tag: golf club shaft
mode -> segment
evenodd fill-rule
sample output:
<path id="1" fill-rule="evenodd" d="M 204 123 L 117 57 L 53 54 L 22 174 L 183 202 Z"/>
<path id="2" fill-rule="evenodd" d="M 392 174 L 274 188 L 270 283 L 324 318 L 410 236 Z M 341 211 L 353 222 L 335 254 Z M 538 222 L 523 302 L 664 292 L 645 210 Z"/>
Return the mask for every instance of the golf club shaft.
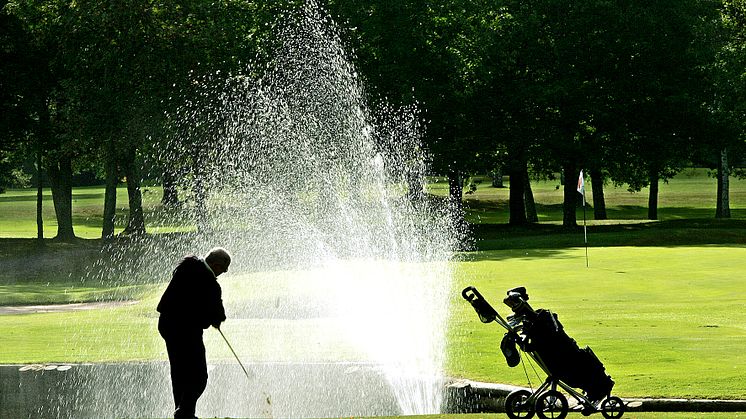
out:
<path id="1" fill-rule="evenodd" d="M 241 367 L 247 378 L 251 378 L 250 377 L 247 371 L 239 358 L 229 342 L 223 333 L 218 327 L 217 329 L 236 359 Z"/>

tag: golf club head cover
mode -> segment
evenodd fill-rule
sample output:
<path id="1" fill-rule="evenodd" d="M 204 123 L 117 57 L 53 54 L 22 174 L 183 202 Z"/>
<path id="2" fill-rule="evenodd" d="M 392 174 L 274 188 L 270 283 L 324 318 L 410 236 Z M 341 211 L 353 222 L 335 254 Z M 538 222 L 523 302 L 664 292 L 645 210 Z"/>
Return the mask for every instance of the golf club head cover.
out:
<path id="1" fill-rule="evenodd" d="M 494 309 L 482 296 L 474 286 L 467 286 L 462 292 L 462 297 L 470 303 L 477 313 L 482 323 L 489 323 L 493 321 L 497 318 L 497 313 Z"/>
<path id="2" fill-rule="evenodd" d="M 516 342 L 519 337 L 514 333 L 506 333 L 503 337 L 501 341 L 500 347 L 503 354 L 506 360 L 507 364 L 510 368 L 517 366 L 520 362 L 520 353 L 517 348 Z"/>

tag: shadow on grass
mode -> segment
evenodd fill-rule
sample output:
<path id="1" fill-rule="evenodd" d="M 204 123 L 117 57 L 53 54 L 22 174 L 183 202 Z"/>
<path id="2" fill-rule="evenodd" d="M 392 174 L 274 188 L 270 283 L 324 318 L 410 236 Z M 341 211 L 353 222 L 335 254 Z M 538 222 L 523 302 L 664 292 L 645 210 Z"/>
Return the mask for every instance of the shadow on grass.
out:
<path id="1" fill-rule="evenodd" d="M 637 246 L 671 246 L 716 245 L 725 246 L 746 245 L 746 220 L 740 219 L 687 219 L 629 224 L 591 225 L 587 227 L 588 247 Z M 551 224 L 534 224 L 523 227 L 493 224 L 478 224 L 472 226 L 477 250 L 483 251 L 492 250 L 510 250 L 533 249 L 532 257 L 546 257 L 561 249 L 584 246 L 583 226 L 569 228 Z M 511 252 L 506 252 L 505 258 L 511 257 Z M 543 250 L 542 254 L 536 254 L 539 249 Z"/>
<path id="2" fill-rule="evenodd" d="M 621 224 L 589 225 L 588 229 L 588 247 L 636 246 L 641 247 L 670 246 L 746 246 L 746 219 L 726 219 L 702 218 Z M 11 239 L 0 239 L 0 258 L 4 268 L 0 272 L 0 284 L 57 280 L 85 274 L 88 269 L 87 261 L 95 260 L 101 256 L 103 242 L 99 239 L 79 239 L 70 244 L 47 239 L 43 248 L 38 247 L 35 239 Z M 517 227 L 504 224 L 475 224 L 471 226 L 475 248 L 460 254 L 459 260 L 469 261 L 488 260 L 502 260 L 514 258 L 540 258 L 559 257 L 564 249 L 583 247 L 583 227 L 567 228 L 557 224 L 543 223 Z M 191 235 L 187 233 L 165 233 L 151 237 L 155 239 L 163 238 L 164 245 L 190 239 Z M 109 251 L 132 245 L 136 251 L 140 246 L 126 237 L 120 237 L 110 245 Z M 138 253 L 134 250 L 132 258 L 136 260 Z M 485 254 L 480 251 L 501 251 Z M 173 255 L 176 261 L 180 255 Z"/>
<path id="3" fill-rule="evenodd" d="M 477 199 L 467 197 L 464 201 L 467 217 L 472 221 L 482 220 L 488 223 L 507 223 L 509 218 L 509 205 L 507 200 L 499 200 Z M 715 209 L 711 207 L 679 206 L 670 206 L 666 205 L 658 207 L 658 218 L 662 220 L 679 219 L 698 219 L 715 218 Z M 629 220 L 646 220 L 648 215 L 648 206 L 618 204 L 606 209 L 608 219 Z M 543 221 L 561 221 L 563 214 L 563 203 L 547 204 L 536 203 L 536 208 L 539 219 Z M 731 208 L 731 215 L 733 219 L 746 218 L 746 208 Z M 594 206 L 588 202 L 585 208 L 587 219 L 591 221 L 594 217 Z M 583 211 L 582 201 L 578 201 L 576 208 L 576 217 L 582 221 Z"/>

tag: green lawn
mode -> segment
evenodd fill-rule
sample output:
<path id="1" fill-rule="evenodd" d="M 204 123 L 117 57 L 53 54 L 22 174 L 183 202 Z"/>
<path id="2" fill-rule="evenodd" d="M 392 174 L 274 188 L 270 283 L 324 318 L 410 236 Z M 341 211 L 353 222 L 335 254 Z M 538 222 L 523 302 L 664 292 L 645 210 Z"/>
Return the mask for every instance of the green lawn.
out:
<path id="1" fill-rule="evenodd" d="M 746 257 L 746 248 L 738 246 L 608 247 L 590 249 L 591 268 L 585 268 L 583 249 L 528 249 L 478 252 L 465 255 L 467 260 L 458 263 L 451 312 L 447 370 L 449 375 L 484 381 L 527 385 L 522 368 L 507 368 L 499 351 L 499 340 L 504 332 L 495 324 L 485 325 L 479 322 L 471 307 L 458 296 L 459 289 L 468 284 L 477 286 L 504 316 L 509 312 L 500 302 L 506 289 L 520 285 L 528 286 L 532 305 L 557 311 L 567 331 L 582 346 L 590 344 L 617 383 L 615 392 L 623 396 L 650 396 L 723 398 L 746 398 L 746 358 L 740 355 L 746 344 L 746 298 L 743 293 L 742 262 Z M 138 305 L 105 310 L 79 312 L 5 316 L 0 324 L 4 343 L 0 348 L 0 363 L 87 362 L 164 358 L 161 343 L 155 334 L 156 314 L 154 308 L 161 289 L 157 287 Z M 335 361 L 353 359 L 357 355 L 341 341 L 319 339 L 302 346 L 309 336 L 334 336 L 333 327 L 322 319 L 231 319 L 223 330 L 237 342 L 269 342 L 265 345 L 236 345 L 243 359 L 254 361 L 285 360 Z M 269 289 L 265 285 L 278 283 L 277 272 L 224 278 L 227 306 L 236 302 L 229 299 L 251 298 L 254 304 L 273 301 L 274 294 L 251 295 L 251 289 Z M 232 357 L 216 333 L 207 332 L 207 343 L 211 357 L 228 359 Z M 271 348 L 277 344 L 288 345 L 280 358 Z"/>
<path id="2" fill-rule="evenodd" d="M 708 175 L 707 169 L 686 169 L 667 183 L 660 183 L 658 216 L 660 220 L 671 220 L 715 217 L 717 179 Z M 465 194 L 466 209 L 469 221 L 479 224 L 505 224 L 509 219 L 508 207 L 509 181 L 505 182 L 505 188 L 492 188 L 489 179 L 476 177 L 477 189 L 473 194 Z M 639 192 L 629 192 L 626 186 L 616 187 L 608 183 L 604 188 L 608 218 L 612 220 L 642 220 L 647 219 L 648 189 L 644 188 Z M 557 223 L 562 221 L 563 190 L 558 179 L 551 181 L 532 181 L 532 189 L 537 206 L 539 221 Z M 746 180 L 731 177 L 730 190 L 730 206 L 733 218 L 746 218 Z M 586 194 L 588 202 L 585 213 L 590 224 L 594 224 L 592 195 L 593 187 L 589 178 L 586 178 Z M 448 184 L 440 178 L 439 182 L 429 185 L 429 192 L 443 196 L 448 193 Z M 577 220 L 582 223 L 584 209 L 580 206 L 577 211 Z"/>
<path id="3" fill-rule="evenodd" d="M 36 215 L 36 205 L 37 193 L 35 189 L 12 189 L 0 195 L 0 238 L 33 238 L 37 236 Z M 100 238 L 103 214 L 104 187 L 78 187 L 73 189 L 73 222 L 76 235 L 81 238 Z M 143 187 L 143 206 L 147 223 L 151 232 L 172 231 L 178 227 L 162 224 L 160 201 L 162 192 L 160 187 Z M 46 238 L 55 237 L 57 224 L 54 212 L 51 190 L 45 189 L 43 193 L 43 212 L 44 234 Z M 115 222 L 115 233 L 121 232 L 126 225 L 128 213 L 128 200 L 126 187 L 120 187 L 117 191 L 117 208 Z"/>
<path id="4" fill-rule="evenodd" d="M 460 285 L 474 285 L 504 316 L 510 312 L 501 302 L 506 290 L 515 286 L 527 286 L 533 307 L 547 308 L 557 312 L 568 334 L 582 346 L 591 346 L 617 383 L 614 391 L 624 396 L 657 396 L 746 398 L 746 360 L 741 351 L 746 345 L 746 297 L 743 293 L 742 261 L 746 259 L 746 248 L 721 246 L 701 247 L 611 247 L 590 249 L 591 267 L 585 268 L 583 249 L 529 249 L 479 252 L 471 255 L 473 260 L 461 263 L 458 281 Z M 449 338 L 449 371 L 454 375 L 485 381 L 527 385 L 522 367 L 507 368 L 499 349 L 499 341 L 504 332 L 496 324 L 482 325 L 468 304 L 454 297 Z"/>
<path id="5" fill-rule="evenodd" d="M 668 183 L 661 183 L 659 199 L 659 220 L 704 219 L 714 217 L 716 190 L 716 179 L 708 175 L 708 171 L 704 169 L 686 169 Z M 32 189 L 12 190 L 0 195 L 0 238 L 36 238 L 36 191 Z M 475 178 L 479 183 L 476 192 L 465 195 L 467 219 L 476 224 L 503 224 L 508 222 L 508 188 L 492 188 L 488 178 Z M 608 216 L 612 221 L 596 222 L 592 220 L 592 185 L 587 178 L 587 193 L 588 199 L 587 216 L 589 224 L 617 224 L 623 219 L 625 224 L 632 220 L 644 220 L 647 215 L 648 189 L 633 194 L 624 187 L 604 186 Z M 82 238 L 97 238 L 101 236 L 102 210 L 104 191 L 103 187 L 80 187 L 73 190 L 73 214 L 76 235 Z M 540 223 L 557 223 L 562 221 L 562 191 L 558 180 L 550 181 L 531 181 Z M 186 227 L 169 224 L 159 205 L 162 192 L 160 186 L 143 187 L 143 202 L 149 232 L 164 232 L 184 229 Z M 746 180 L 731 178 L 730 203 L 733 218 L 746 219 Z M 45 188 L 43 212 L 45 238 L 56 235 L 56 224 L 50 190 Z M 116 231 L 120 232 L 126 224 L 128 203 L 126 187 L 119 187 L 117 195 Z M 442 196 L 448 193 L 448 185 L 441 178 L 427 187 L 431 193 Z M 582 221 L 582 207 L 578 207 L 578 220 Z"/>
<path id="6" fill-rule="evenodd" d="M 518 230 L 499 224 L 507 221 L 507 190 L 481 186 L 467 199 L 478 251 L 466 252 L 456 264 L 456 277 L 451 304 L 447 372 L 452 377 L 527 385 L 522 368 L 507 368 L 498 347 L 503 332 L 497 325 L 480 323 L 470 306 L 459 297 L 460 288 L 474 284 L 504 316 L 509 310 L 499 302 L 509 287 L 527 285 L 533 306 L 556 310 L 568 333 L 582 346 L 591 346 L 616 382 L 615 392 L 623 397 L 648 396 L 723 398 L 746 398 L 746 359 L 741 352 L 746 345 L 746 319 L 743 268 L 746 257 L 746 181 L 733 180 L 731 194 L 732 220 L 713 220 L 715 183 L 699 169 L 683 173 L 661 189 L 660 222 L 644 223 L 647 193 L 630 194 L 623 188 L 606 188 L 610 222 L 591 222 L 588 231 L 590 267 L 586 268 L 581 230 L 569 231 L 556 226 L 561 217 L 561 192 L 555 188 L 557 182 L 535 182 L 534 190 L 543 224 Z M 155 331 L 156 315 L 154 308 L 164 284 L 123 289 L 84 279 L 86 265 L 81 261 L 97 252 L 97 242 L 87 241 L 71 245 L 50 242 L 45 250 L 34 249 L 32 241 L 18 238 L 35 236 L 34 191 L 11 191 L 0 196 L 0 238 L 0 260 L 5 268 L 0 273 L 0 305 L 55 303 L 135 298 L 140 304 L 93 311 L 3 316 L 0 326 L 0 363 L 75 362 L 165 359 L 165 353 Z M 340 340 L 298 345 L 308 335 L 324 336 L 334 333 L 323 320 L 263 319 L 230 319 L 223 329 L 234 341 L 261 342 L 296 345 L 283 352 L 284 360 L 352 360 L 358 355 Z M 277 296 L 264 292 L 282 282 L 273 272 L 230 276 L 223 280 L 226 298 L 245 298 L 255 303 L 269 303 Z M 75 190 L 76 233 L 82 237 L 99 237 L 103 188 L 80 188 Z M 257 345 L 238 345 L 241 358 L 251 361 L 277 360 L 277 353 Z M 158 187 L 145 194 L 150 232 L 174 227 L 158 226 Z M 231 355 L 217 333 L 206 332 L 206 343 L 211 357 L 229 359 Z M 738 415 L 629 414 L 630 418 L 734 418 Z M 46 203 L 46 236 L 54 235 L 52 205 Z M 118 225 L 121 230 L 126 213 L 120 208 Z M 443 193 L 442 183 L 431 185 L 434 192 Z M 120 190 L 119 203 L 126 203 L 124 190 Z M 313 290 L 292 290 L 303 295 Z M 471 415 L 466 418 L 503 416 Z M 272 287 L 254 287 L 265 282 Z"/>

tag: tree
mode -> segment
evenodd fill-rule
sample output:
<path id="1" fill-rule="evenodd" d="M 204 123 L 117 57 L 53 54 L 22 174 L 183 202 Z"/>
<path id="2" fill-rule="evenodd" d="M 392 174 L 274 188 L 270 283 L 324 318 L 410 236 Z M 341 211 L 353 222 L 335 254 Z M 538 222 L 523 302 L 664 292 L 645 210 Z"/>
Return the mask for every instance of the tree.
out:
<path id="1" fill-rule="evenodd" d="M 0 1 L 0 45 L 4 45 L 0 52 L 0 194 L 12 181 L 12 172 L 15 167 L 11 162 L 22 143 L 26 140 L 31 127 L 30 97 L 33 93 L 32 85 L 29 80 L 33 69 L 32 65 L 33 59 L 28 37 L 17 17 L 7 13 L 5 6 L 8 1 Z"/>
<path id="2" fill-rule="evenodd" d="M 706 112 L 703 106 L 709 85 L 703 68 L 713 57 L 712 16 L 717 12 L 716 3 L 711 1 L 678 1 L 670 0 L 637 5 L 626 13 L 634 18 L 636 29 L 625 44 L 626 50 L 621 50 L 632 58 L 621 62 L 620 70 L 629 75 L 611 86 L 620 103 L 615 108 L 617 116 L 624 121 L 623 131 L 611 131 L 624 141 L 615 141 L 610 171 L 615 181 L 628 183 L 632 189 L 637 190 L 646 185 L 650 187 L 648 218 L 657 220 L 658 183 L 671 177 L 691 159 L 692 146 L 698 142 L 707 141 L 703 128 L 706 124 Z"/>
<path id="3" fill-rule="evenodd" d="M 721 40 L 720 49 L 710 68 L 713 86 L 711 99 L 708 104 L 711 113 L 709 122 L 712 128 L 709 133 L 712 139 L 699 148 L 700 159 L 710 166 L 716 168 L 717 190 L 716 218 L 730 218 L 729 187 L 729 178 L 733 161 L 739 161 L 746 153 L 746 144 L 744 140 L 745 125 L 742 116 L 746 110 L 746 78 L 743 73 L 743 69 L 746 65 L 746 2 L 739 0 L 725 0 L 723 5 L 720 17 Z M 712 164 L 713 159 L 717 164 Z"/>
<path id="4" fill-rule="evenodd" d="M 33 93 L 25 98 L 25 113 L 33 122 L 32 133 L 36 140 L 38 150 L 45 149 L 44 161 L 51 186 L 57 222 L 57 233 L 55 239 L 62 241 L 70 241 L 75 239 L 72 223 L 72 205 L 71 184 L 73 161 L 81 152 L 75 125 L 71 123 L 75 101 L 68 94 L 70 87 L 66 82 L 66 72 L 65 61 L 70 58 L 69 50 L 65 48 L 66 33 L 69 10 L 63 2 L 52 1 L 46 2 L 18 2 L 12 1 L 5 4 L 4 11 L 19 21 L 29 49 L 33 54 L 33 73 L 25 75 L 22 85 L 33 86 Z"/>
<path id="5" fill-rule="evenodd" d="M 20 161 L 23 154 L 32 153 L 36 156 L 37 206 L 36 204 L 37 238 L 39 245 L 44 245 L 44 240 L 42 210 L 43 206 L 42 193 L 42 180 L 43 152 L 48 135 L 42 131 L 39 122 L 39 105 L 46 99 L 44 86 L 48 76 L 44 52 L 37 49 L 32 36 L 24 27 L 23 21 L 10 12 L 7 1 L 1 1 L 0 6 L 0 42 L 4 47 L 0 52 L 0 139 L 0 193 L 3 188 L 3 178 L 10 179 L 16 165 L 12 164 L 13 160 Z"/>
<path id="6" fill-rule="evenodd" d="M 514 106 L 508 101 L 503 102 L 504 109 L 512 109 L 511 115 L 530 104 L 528 115 L 535 119 L 521 126 L 537 128 L 537 135 L 532 135 L 529 158 L 537 170 L 546 174 L 561 171 L 565 180 L 563 226 L 575 226 L 577 199 L 573 181 L 582 167 L 588 168 L 597 177 L 606 170 L 614 179 L 636 185 L 651 185 L 651 217 L 655 211 L 657 180 L 671 176 L 688 156 L 686 145 L 701 131 L 702 118 L 703 78 L 701 68 L 711 55 L 708 27 L 714 9 L 714 2 L 697 0 L 660 2 L 583 0 L 565 4 L 545 0 L 519 1 L 505 0 L 502 14 L 506 51 L 513 51 L 513 60 L 502 59 L 515 69 L 499 79 L 501 85 L 513 82 L 524 99 Z"/>
<path id="7" fill-rule="evenodd" d="M 348 41 L 357 51 L 357 64 L 370 89 L 372 98 L 382 98 L 399 106 L 415 104 L 421 108 L 427 124 L 425 142 L 432 159 L 433 171 L 447 175 L 449 185 L 449 198 L 457 213 L 461 213 L 463 184 L 471 170 L 485 165 L 485 159 L 492 154 L 482 133 L 475 129 L 470 103 L 474 93 L 470 68 L 476 61 L 475 34 L 479 28 L 479 4 L 466 1 L 435 3 L 419 0 L 400 1 L 388 0 L 377 0 L 367 3 L 331 1 L 330 6 L 334 14 L 340 16 L 344 26 L 348 28 Z"/>
<path id="8" fill-rule="evenodd" d="M 9 9 L 20 18 L 40 49 L 48 53 L 46 68 L 50 69 L 50 80 L 45 86 L 45 111 L 41 112 L 40 125 L 49 125 L 40 131 L 50 134 L 49 171 L 59 226 L 65 226 L 59 237 L 72 238 L 71 207 L 71 177 L 76 159 L 98 160 L 107 176 L 102 237 L 113 238 L 117 185 L 122 177 L 126 178 L 130 211 L 125 234 L 141 234 L 145 232 L 140 185 L 140 150 L 152 147 L 146 143 L 164 122 L 163 113 L 174 86 L 188 86 L 195 75 L 236 68 L 239 62 L 255 52 L 255 42 L 250 39 L 258 27 L 251 13 L 261 8 L 245 2 L 180 2 L 118 1 L 67 2 L 52 0 L 44 2 L 14 2 Z"/>

